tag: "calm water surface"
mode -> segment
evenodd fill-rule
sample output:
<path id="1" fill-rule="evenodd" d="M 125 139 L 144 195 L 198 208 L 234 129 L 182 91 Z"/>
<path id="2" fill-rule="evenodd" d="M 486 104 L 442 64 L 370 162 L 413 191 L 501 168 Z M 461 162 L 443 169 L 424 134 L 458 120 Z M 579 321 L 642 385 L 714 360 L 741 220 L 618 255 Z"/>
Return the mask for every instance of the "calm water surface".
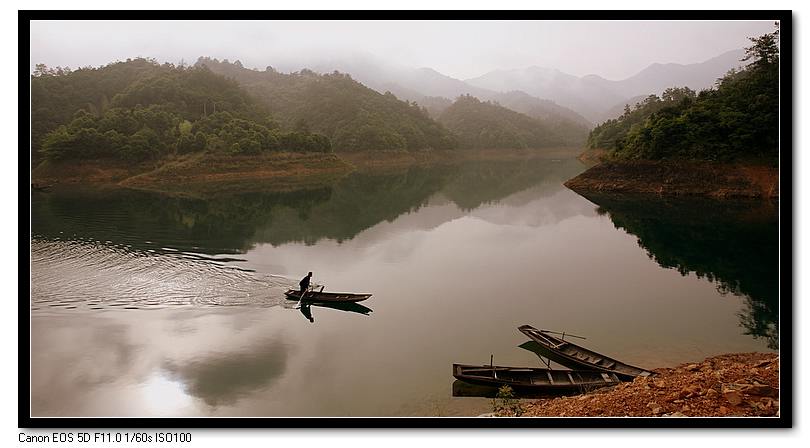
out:
<path id="1" fill-rule="evenodd" d="M 285 193 L 258 192 L 201 198 L 171 196 L 127 190 L 65 190 L 32 195 L 31 326 L 32 412 L 34 416 L 349 416 L 476 415 L 490 410 L 489 399 L 452 397 L 451 363 L 488 363 L 492 354 L 497 364 L 539 366 L 536 355 L 517 346 L 527 340 L 516 328 L 523 323 L 587 336 L 586 346 L 638 366 L 657 368 L 728 352 L 778 350 L 778 228 L 775 204 L 657 201 L 579 196 L 561 184 L 584 169 L 576 160 L 534 160 L 525 162 L 473 163 L 457 167 L 419 168 L 388 175 L 355 174 L 330 187 Z M 306 308 L 298 311 L 282 294 L 309 271 L 329 290 L 374 293 L 358 309 Z"/>

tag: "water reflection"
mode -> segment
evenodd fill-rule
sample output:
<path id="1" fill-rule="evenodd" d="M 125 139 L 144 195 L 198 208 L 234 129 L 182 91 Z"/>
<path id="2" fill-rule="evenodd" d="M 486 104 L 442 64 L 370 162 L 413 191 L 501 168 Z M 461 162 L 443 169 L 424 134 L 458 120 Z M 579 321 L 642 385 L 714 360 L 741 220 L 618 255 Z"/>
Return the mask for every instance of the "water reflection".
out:
<path id="1" fill-rule="evenodd" d="M 300 311 L 304 317 L 308 319 L 310 322 L 314 323 L 314 318 L 312 310 L 312 307 L 319 308 L 327 308 L 352 313 L 362 314 L 368 316 L 373 310 L 363 305 L 352 302 L 350 303 L 318 304 L 306 303 L 302 303 L 300 307 Z"/>
<path id="2" fill-rule="evenodd" d="M 485 386 L 467 383 L 456 379 L 452 384 L 451 389 L 451 393 L 453 397 L 471 397 L 492 398 L 496 398 L 498 393 L 498 387 Z"/>
<path id="3" fill-rule="evenodd" d="M 32 411 L 34 415 L 187 415 L 212 414 L 235 406 L 259 394 L 273 396 L 271 391 L 288 370 L 290 357 L 295 353 L 295 345 L 286 341 L 294 332 L 281 333 L 278 326 L 285 316 L 276 309 L 261 309 L 250 312 L 229 309 L 215 312 L 197 309 L 91 313 L 81 312 L 40 315 L 32 321 Z"/>
<path id="4" fill-rule="evenodd" d="M 451 388 L 453 397 L 471 397 L 488 398 L 492 399 L 498 397 L 499 391 L 498 387 L 480 385 L 467 383 L 460 380 L 455 380 L 452 384 Z M 559 396 L 577 394 L 581 392 L 575 391 L 561 393 L 539 392 L 521 390 L 517 392 L 513 391 L 514 396 L 521 399 L 536 398 L 547 398 L 553 396 Z"/>
<path id="5" fill-rule="evenodd" d="M 456 204 L 464 212 L 538 184 L 558 190 L 561 182 L 581 170 L 581 165 L 575 160 L 560 162 L 541 159 L 531 159 L 521 163 L 509 162 L 470 163 L 459 166 L 414 167 L 399 173 L 381 175 L 355 173 L 328 187 L 288 192 L 256 192 L 198 197 L 173 196 L 158 193 L 120 189 L 95 190 L 62 188 L 46 193 L 34 192 L 32 204 L 32 225 L 34 235 L 40 238 L 103 241 L 161 252 L 176 250 L 197 254 L 241 254 L 260 243 L 279 245 L 296 241 L 311 245 L 325 238 L 340 242 L 352 239 L 361 232 L 385 221 L 391 222 L 401 215 L 420 210 L 437 194 Z M 461 216 L 457 212 L 448 219 Z"/>
<path id="6" fill-rule="evenodd" d="M 475 415 L 491 410 L 491 400 L 450 397 L 452 362 L 483 363 L 493 354 L 505 365 L 536 365 L 537 356 L 515 347 L 524 339 L 515 328 L 525 323 L 587 335 L 589 347 L 636 365 L 662 367 L 728 352 L 762 351 L 766 344 L 739 332 L 740 299 L 723 300 L 710 282 L 660 267 L 680 266 L 723 281 L 756 298 L 771 288 L 757 283 L 766 266 L 733 268 L 745 256 L 731 252 L 720 261 L 698 251 L 716 251 L 710 241 L 710 223 L 726 222 L 702 210 L 687 218 L 641 205 L 624 210 L 605 201 L 599 216 L 593 204 L 560 185 L 583 168 L 578 162 L 522 161 L 502 164 L 412 169 L 388 175 L 356 174 L 328 187 L 296 192 L 270 192 L 191 198 L 123 190 L 36 193 L 33 204 L 32 283 L 32 408 L 35 415 L 129 415 L 292 416 Z M 283 295 L 308 270 L 331 290 L 368 291 L 375 295 L 363 305 L 311 306 L 297 310 Z M 767 241 L 776 229 L 766 224 L 746 236 L 737 231 L 719 230 L 725 244 L 750 252 L 752 241 Z M 638 237 L 656 261 L 651 261 L 635 242 Z M 769 248 L 763 250 L 760 264 L 771 261 Z M 686 232 L 688 238 L 665 237 L 670 232 Z M 761 311 L 743 311 L 761 323 Z M 727 228 L 740 219 L 729 218 Z"/>
<path id="7" fill-rule="evenodd" d="M 230 259 L 223 260 L 218 258 L 204 259 L 177 251 L 161 253 L 141 250 L 105 242 L 44 240 L 34 239 L 31 244 L 32 269 L 31 276 L 32 310 L 37 312 L 60 309 L 90 309 L 94 310 L 125 309 L 156 309 L 172 306 L 233 306 L 237 305 L 276 306 L 283 300 L 283 293 L 293 282 L 281 277 L 253 272 L 233 265 Z"/>
<path id="8" fill-rule="evenodd" d="M 279 339 L 262 341 L 251 347 L 249 351 L 239 351 L 214 355 L 201 359 L 197 359 L 184 363 L 168 360 L 164 366 L 165 371 L 184 385 L 187 394 L 202 399 L 208 406 L 232 405 L 243 397 L 249 396 L 260 390 L 269 388 L 285 371 L 287 359 L 287 348 Z"/>
<path id="9" fill-rule="evenodd" d="M 518 345 L 518 347 L 533 353 L 537 356 L 542 364 L 546 367 L 552 368 L 571 369 L 566 364 L 566 359 L 558 355 L 544 346 L 534 341 L 530 340 Z"/>
<path id="10" fill-rule="evenodd" d="M 739 316 L 744 333 L 767 341 L 769 348 L 778 349 L 779 287 L 779 257 L 778 204 L 767 201 L 756 201 L 643 198 L 628 196 L 586 195 L 587 199 L 599 206 L 597 213 L 609 215 L 615 227 L 637 237 L 638 245 L 646 250 L 648 256 L 664 268 L 677 269 L 683 276 L 693 273 L 714 283 L 721 294 L 734 294 L 744 298 L 747 306 Z"/>

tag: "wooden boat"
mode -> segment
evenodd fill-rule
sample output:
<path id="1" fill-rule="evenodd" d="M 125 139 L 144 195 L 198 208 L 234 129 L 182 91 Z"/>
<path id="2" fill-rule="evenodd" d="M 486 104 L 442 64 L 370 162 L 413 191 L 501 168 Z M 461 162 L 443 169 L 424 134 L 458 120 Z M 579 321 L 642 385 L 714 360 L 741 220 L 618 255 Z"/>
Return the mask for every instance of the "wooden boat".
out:
<path id="1" fill-rule="evenodd" d="M 590 350 L 553 335 L 550 331 L 537 329 L 529 325 L 523 325 L 517 328 L 532 340 L 540 345 L 548 354 L 548 358 L 565 366 L 574 369 L 591 370 L 608 373 L 613 373 L 623 380 L 631 380 L 636 377 L 652 376 L 656 374 L 643 368 L 636 367 Z"/>
<path id="2" fill-rule="evenodd" d="M 508 384 L 515 392 L 550 394 L 581 393 L 601 387 L 615 385 L 621 382 L 616 374 L 589 370 L 583 371 L 540 368 L 495 366 L 487 365 L 471 365 L 453 364 L 453 376 L 458 380 L 477 385 L 499 387 Z"/>
<path id="3" fill-rule="evenodd" d="M 316 291 L 307 291 L 302 301 L 312 303 L 338 303 L 359 302 L 368 299 L 372 294 L 339 293 Z M 285 295 L 288 300 L 301 300 L 301 293 L 297 290 L 291 289 L 285 292 Z"/>
<path id="4" fill-rule="evenodd" d="M 38 191 L 47 191 L 54 185 L 50 184 L 45 184 L 36 182 L 32 182 L 31 185 L 32 189 Z"/>

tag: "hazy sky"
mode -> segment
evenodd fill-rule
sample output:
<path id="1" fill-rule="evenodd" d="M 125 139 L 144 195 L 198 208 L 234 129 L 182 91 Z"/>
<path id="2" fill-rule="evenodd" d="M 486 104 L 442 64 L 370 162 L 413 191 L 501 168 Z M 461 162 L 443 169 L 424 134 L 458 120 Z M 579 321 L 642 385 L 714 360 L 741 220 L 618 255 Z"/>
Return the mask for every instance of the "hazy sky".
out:
<path id="1" fill-rule="evenodd" d="M 726 51 L 748 46 L 747 37 L 773 31 L 773 21 L 727 21 L 721 22 L 559 21 L 221 21 L 37 21 L 31 24 L 31 66 L 41 62 L 51 66 L 96 66 L 137 56 L 152 57 L 162 62 L 193 62 L 201 55 L 240 61 L 247 67 L 263 68 L 269 65 L 285 70 L 302 68 L 316 61 L 358 55 L 414 67 L 430 67 L 450 76 L 466 80 L 496 69 L 521 68 L 534 65 L 554 68 L 578 76 L 596 74 L 609 79 L 621 79 L 631 76 L 653 62 L 695 63 L 703 61 Z"/>

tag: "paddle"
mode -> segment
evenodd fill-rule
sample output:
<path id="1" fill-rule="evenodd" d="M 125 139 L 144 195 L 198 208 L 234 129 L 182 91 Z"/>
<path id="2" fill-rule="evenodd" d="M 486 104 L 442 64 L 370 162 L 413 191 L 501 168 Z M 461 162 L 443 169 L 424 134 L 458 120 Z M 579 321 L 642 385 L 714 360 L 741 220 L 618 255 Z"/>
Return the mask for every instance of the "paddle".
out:
<path id="1" fill-rule="evenodd" d="M 307 287 L 304 292 L 302 292 L 298 302 L 295 307 L 295 309 L 300 309 L 301 305 L 301 302 L 306 294 L 309 290 L 311 288 Z"/>
<path id="2" fill-rule="evenodd" d="M 582 339 L 588 339 L 585 337 L 579 336 L 572 334 L 564 332 L 561 333 L 559 332 L 548 330 L 541 329 L 540 332 L 551 333 L 555 334 L 562 335 L 562 339 L 564 340 L 565 336 L 569 336 Z"/>

